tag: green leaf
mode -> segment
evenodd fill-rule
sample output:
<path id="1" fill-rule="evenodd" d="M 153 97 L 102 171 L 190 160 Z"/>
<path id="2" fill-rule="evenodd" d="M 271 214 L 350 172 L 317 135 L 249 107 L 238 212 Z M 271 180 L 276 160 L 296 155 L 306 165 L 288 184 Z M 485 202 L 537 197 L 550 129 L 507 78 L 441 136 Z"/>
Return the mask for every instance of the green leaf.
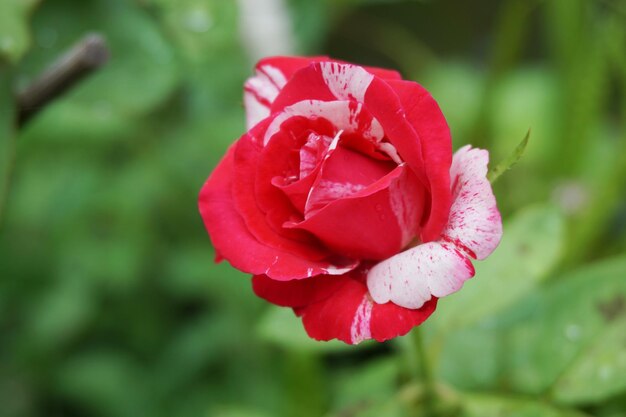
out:
<path id="1" fill-rule="evenodd" d="M 574 410 L 561 409 L 547 404 L 541 401 L 521 398 L 511 398 L 488 395 L 467 394 L 462 396 L 463 410 L 460 417 L 583 417 L 585 415 Z"/>
<path id="2" fill-rule="evenodd" d="M 550 206 L 533 206 L 518 213 L 509 221 L 505 223 L 502 241 L 494 253 L 484 261 L 475 262 L 476 274 L 474 278 L 465 283 L 462 290 L 439 301 L 437 313 L 429 320 L 426 328 L 444 332 L 449 329 L 466 326 L 494 314 L 515 302 L 528 293 L 543 280 L 559 259 L 563 248 L 564 226 L 564 219 L 558 210 Z"/>
<path id="3" fill-rule="evenodd" d="M 355 366 L 345 370 L 332 379 L 333 387 L 332 391 L 335 399 L 333 408 L 338 409 L 351 409 L 366 408 L 372 404 L 384 402 L 395 394 L 397 390 L 397 381 L 401 371 L 400 361 L 395 357 L 389 357 L 381 359 L 368 361 L 366 364 Z"/>
<path id="4" fill-rule="evenodd" d="M 372 345 L 371 343 L 365 342 L 357 346 L 351 346 L 337 340 L 333 340 L 326 342 L 321 342 L 310 338 L 305 331 L 300 318 L 296 317 L 292 310 L 287 308 L 282 308 L 271 306 L 260 320 L 257 330 L 260 337 L 264 340 L 272 343 L 287 349 L 294 350 L 316 352 L 337 352 L 353 350 Z"/>
<path id="5" fill-rule="evenodd" d="M 566 274 L 549 286 L 516 304 L 497 316 L 486 319 L 474 326 L 451 334 L 446 341 L 440 360 L 441 372 L 445 380 L 462 389 L 490 389 L 507 390 L 529 394 L 546 394 L 557 383 L 556 398 L 571 403 L 571 395 L 566 388 L 571 387 L 572 391 L 593 390 L 584 400 L 591 401 L 623 389 L 621 384 L 612 387 L 607 384 L 592 386 L 597 380 L 577 380 L 576 385 L 570 382 L 578 375 L 586 375 L 587 360 L 602 365 L 604 355 L 614 362 L 611 369 L 617 372 L 622 367 L 618 363 L 624 345 L 616 343 L 614 326 L 623 326 L 622 320 L 626 314 L 626 257 L 601 262 Z M 591 358 L 597 352 L 592 346 L 597 343 L 607 343 L 599 358 Z"/>
<path id="6" fill-rule="evenodd" d="M 618 394 L 626 391 L 626 317 L 621 312 L 622 316 L 615 320 L 599 338 L 573 362 L 569 369 L 562 375 L 552 392 L 552 396 L 560 403 L 573 404 L 598 403 Z M 626 310 L 626 299 L 618 297 L 611 303 L 605 305 L 605 314 L 609 315 L 618 314 L 618 310 Z"/>
<path id="7" fill-rule="evenodd" d="M 0 230 L 2 227 L 2 221 L 5 207 L 8 196 L 8 191 L 12 174 L 15 152 L 15 134 L 14 130 L 15 112 L 15 106 L 11 86 L 12 78 L 8 70 L 4 65 L 0 64 Z"/>
<path id="8" fill-rule="evenodd" d="M 530 135 L 530 128 L 525 136 L 510 155 L 505 159 L 495 166 L 490 169 L 487 175 L 488 180 L 493 184 L 503 173 L 510 169 L 520 160 L 524 153 L 527 146 Z"/>
<path id="9" fill-rule="evenodd" d="M 128 356 L 114 351 L 106 350 L 100 350 L 83 353 L 72 357 L 62 364 L 56 376 L 55 391 L 62 396 L 83 406 L 92 415 L 128 417 L 143 415 L 156 415 L 157 403 L 149 397 L 150 382 L 137 362 Z"/>
<path id="10" fill-rule="evenodd" d="M 0 62 L 6 59 L 13 64 L 22 57 L 29 47 L 31 42 L 31 37 L 28 25 L 28 21 L 29 15 L 32 10 L 39 2 L 39 0 L 2 0 L 0 3 Z"/>

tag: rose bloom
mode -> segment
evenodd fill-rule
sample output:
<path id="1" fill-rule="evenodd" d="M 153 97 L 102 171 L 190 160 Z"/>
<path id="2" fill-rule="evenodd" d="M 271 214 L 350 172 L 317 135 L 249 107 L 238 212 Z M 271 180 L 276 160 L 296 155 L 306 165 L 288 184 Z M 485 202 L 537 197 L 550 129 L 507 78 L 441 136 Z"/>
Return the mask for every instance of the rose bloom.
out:
<path id="1" fill-rule="evenodd" d="M 246 81 L 244 97 L 248 130 L 229 150 L 206 182 L 199 195 L 199 209 L 219 259 L 227 259 L 235 268 L 251 274 L 254 293 L 276 305 L 294 308 L 310 337 L 319 340 L 338 339 L 353 345 L 367 339 L 382 341 L 404 334 L 434 313 L 438 299 L 457 291 L 475 273 L 471 260 L 486 258 L 497 246 L 502 235 L 501 219 L 490 184 L 486 178 L 489 152 L 465 146 L 452 155 L 450 130 L 438 105 L 428 92 L 417 83 L 403 80 L 397 71 L 359 66 L 326 58 L 274 57 L 259 61 L 255 75 Z"/>

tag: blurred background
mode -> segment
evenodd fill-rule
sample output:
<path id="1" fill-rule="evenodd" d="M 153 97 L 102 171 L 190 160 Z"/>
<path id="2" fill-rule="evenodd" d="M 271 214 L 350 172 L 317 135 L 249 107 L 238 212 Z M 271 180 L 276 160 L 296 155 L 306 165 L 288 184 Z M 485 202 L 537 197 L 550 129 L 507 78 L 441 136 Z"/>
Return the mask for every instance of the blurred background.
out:
<path id="1" fill-rule="evenodd" d="M 490 149 L 493 163 L 506 158 L 531 128 L 530 144 L 520 163 L 498 181 L 494 189 L 506 224 L 503 242 L 494 255 L 477 266 L 477 276 L 460 292 L 441 301 L 438 310 L 424 326 L 428 356 L 445 402 L 438 415 L 487 417 L 530 416 L 626 416 L 626 42 L 626 2 L 617 0 L 317 0 L 0 0 L 0 156 L 4 210 L 0 228 L 0 417 L 63 416 L 129 417 L 148 416 L 295 417 L 416 416 L 411 404 L 419 404 L 419 386 L 411 382 L 416 367 L 407 338 L 355 347 L 309 341 L 291 311 L 267 305 L 252 294 L 248 277 L 223 264 L 214 265 L 212 248 L 197 211 L 197 192 L 229 144 L 244 132 L 242 85 L 259 57 L 274 54 L 322 54 L 357 63 L 400 69 L 405 78 L 421 82 L 440 103 L 452 130 L 455 149 L 467 143 Z M 87 32 L 102 32 L 112 52 L 109 63 L 19 129 L 12 123 L 15 105 L 11 92 L 21 91 L 51 62 Z"/>

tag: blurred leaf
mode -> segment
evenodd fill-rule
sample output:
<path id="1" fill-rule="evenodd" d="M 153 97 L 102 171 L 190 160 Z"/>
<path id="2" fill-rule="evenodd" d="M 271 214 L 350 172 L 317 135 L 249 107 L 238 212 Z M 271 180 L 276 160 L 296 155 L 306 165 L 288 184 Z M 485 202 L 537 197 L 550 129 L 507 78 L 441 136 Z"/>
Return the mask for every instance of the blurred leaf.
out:
<path id="1" fill-rule="evenodd" d="M 351 346 L 337 340 L 333 340 L 326 342 L 321 342 L 310 338 L 305 331 L 300 318 L 296 317 L 291 309 L 271 306 L 260 320 L 257 329 L 261 338 L 266 341 L 287 349 L 299 351 L 320 352 L 338 352 L 358 349 L 372 344 L 366 342 L 356 346 Z"/>
<path id="2" fill-rule="evenodd" d="M 111 59 L 103 68 L 51 105 L 32 122 L 27 130 L 28 136 L 42 136 L 62 139 L 79 138 L 83 141 L 93 138 L 105 138 L 110 140 L 125 130 L 132 119 L 144 114 L 167 98 L 178 84 L 179 72 L 173 49 L 166 41 L 157 27 L 142 10 L 125 0 L 91 0 L 79 2 L 58 0 L 45 3 L 34 17 L 35 33 L 37 44 L 21 65 L 21 71 L 32 78 L 50 64 L 67 48 L 88 32 L 101 32 L 105 37 L 111 51 Z M 21 83 L 29 81 L 25 77 Z"/>
<path id="3" fill-rule="evenodd" d="M 399 360 L 395 357 L 387 357 L 387 358 L 371 360 L 360 366 L 355 366 L 342 371 L 333 380 L 333 385 L 334 409 L 352 409 L 367 408 L 373 404 L 380 403 L 394 396 L 398 388 L 397 384 L 401 369 Z"/>
<path id="4" fill-rule="evenodd" d="M 33 338 L 29 342 L 29 347 L 34 348 L 38 351 L 48 352 L 53 349 L 58 349 L 67 345 L 87 323 L 93 315 L 95 308 L 94 304 L 95 298 L 92 293 L 90 283 L 81 276 L 75 275 L 71 276 L 60 276 L 55 284 L 37 299 L 29 313 L 30 318 L 29 329 Z"/>
<path id="5" fill-rule="evenodd" d="M 626 390 L 626 315 L 621 315 L 608 328 L 605 333 L 594 342 L 589 348 L 579 355 L 566 372 L 562 375 L 554 388 L 552 395 L 558 403 L 575 404 L 598 403 Z M 614 304 L 606 305 L 605 313 L 610 315 L 619 314 L 618 309 L 626 309 L 626 298 L 616 298 Z"/>
<path id="6" fill-rule="evenodd" d="M 462 396 L 463 400 L 463 411 L 460 417 L 584 417 L 585 415 L 574 410 L 563 409 L 552 406 L 538 400 L 519 398 L 511 398 L 494 396 L 490 395 L 467 394 Z"/>
<path id="7" fill-rule="evenodd" d="M 15 105 L 12 92 L 12 78 L 7 67 L 0 62 L 0 231 L 2 228 L 4 211 L 8 195 L 9 183 L 11 179 L 15 153 L 15 135 L 14 131 L 15 111 Z"/>
<path id="8" fill-rule="evenodd" d="M 485 85 L 485 76 L 476 68 L 466 63 L 455 61 L 444 61 L 427 67 L 424 74 L 420 75 L 419 82 L 424 85 L 437 101 L 446 117 L 452 133 L 454 148 L 458 148 L 467 143 L 469 132 L 479 114 L 480 106 Z"/>
<path id="9" fill-rule="evenodd" d="M 496 251 L 485 260 L 475 263 L 476 276 L 464 284 L 463 289 L 439 301 L 437 312 L 427 323 L 426 329 L 430 330 L 432 326 L 441 333 L 449 329 L 465 326 L 495 314 L 530 292 L 558 262 L 564 242 L 564 221 L 559 211 L 550 206 L 534 206 L 521 211 L 505 224 L 502 240 Z"/>
<path id="10" fill-rule="evenodd" d="M 211 417 L 269 417 L 270 415 L 260 411 L 243 407 L 241 406 L 234 405 L 230 406 L 222 406 L 214 407 L 208 415 Z"/>
<path id="11" fill-rule="evenodd" d="M 6 59 L 10 62 L 16 62 L 22 57 L 30 45 L 31 40 L 30 33 L 28 26 L 28 18 L 30 13 L 40 0 L 2 0 L 0 3 L 0 63 Z"/>
<path id="12" fill-rule="evenodd" d="M 530 128 L 522 140 L 508 157 L 503 160 L 496 165 L 491 167 L 487 175 L 487 179 L 493 184 L 497 180 L 499 176 L 513 167 L 520 160 L 524 153 L 526 149 L 530 135 Z"/>
<path id="13" fill-rule="evenodd" d="M 195 63 L 204 62 L 218 58 L 220 53 L 232 54 L 239 45 L 239 33 L 237 27 L 237 5 L 235 1 L 207 0 L 140 0 L 139 2 L 149 6 L 162 21 L 180 49 L 184 58 Z"/>
<path id="14" fill-rule="evenodd" d="M 92 415 L 116 417 L 133 417 L 147 415 L 157 415 L 158 402 L 149 397 L 150 379 L 145 377 L 142 370 L 137 363 L 129 357 L 116 352 L 103 350 L 84 353 L 79 356 L 73 357 L 61 365 L 55 387 L 62 395 L 79 403 Z"/>
<path id="15" fill-rule="evenodd" d="M 564 375 L 575 375 L 582 370 L 571 368 L 585 367 L 585 355 L 594 343 L 609 340 L 616 331 L 613 326 L 623 326 L 623 318 L 626 313 L 626 258 L 616 258 L 568 273 L 542 291 L 535 293 L 497 316 L 485 320 L 475 326 L 456 332 L 447 338 L 440 362 L 442 374 L 447 381 L 462 389 L 494 389 L 515 391 L 527 394 L 544 394 Z M 605 395 L 617 389 L 603 384 L 592 395 L 600 397 L 599 390 L 606 389 Z M 612 368 L 617 371 L 622 365 L 615 363 Z M 614 345 L 613 349 L 620 350 L 624 346 Z M 619 353 L 609 357 L 619 359 Z M 603 359 L 599 356 L 596 363 L 600 363 Z"/>

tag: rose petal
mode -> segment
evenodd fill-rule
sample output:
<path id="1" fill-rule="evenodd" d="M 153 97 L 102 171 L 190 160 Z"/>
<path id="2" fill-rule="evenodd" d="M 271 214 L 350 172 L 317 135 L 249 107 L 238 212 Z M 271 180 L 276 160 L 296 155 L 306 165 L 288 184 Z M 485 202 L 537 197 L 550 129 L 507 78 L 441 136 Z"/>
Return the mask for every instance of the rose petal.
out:
<path id="1" fill-rule="evenodd" d="M 321 274 L 333 274 L 340 275 L 356 267 L 357 263 L 341 267 L 337 267 L 326 261 L 312 261 L 296 256 L 290 252 L 264 245 L 251 235 L 241 217 L 236 211 L 231 194 L 232 177 L 234 161 L 234 145 L 228 151 L 201 189 L 199 197 L 199 210 L 214 246 L 218 252 L 218 258 L 226 259 L 236 268 L 242 271 L 253 274 L 266 274 L 277 280 L 287 280 L 303 278 Z"/>
<path id="2" fill-rule="evenodd" d="M 480 260 L 485 258 L 493 252 L 499 243 L 502 235 L 502 228 L 501 217 L 489 182 L 486 177 L 489 155 L 486 150 L 473 149 L 469 146 L 465 146 L 457 151 L 454 156 L 451 169 L 454 201 L 451 208 L 449 221 L 443 233 L 444 237 L 466 251 L 473 257 Z"/>
<path id="3" fill-rule="evenodd" d="M 393 170 L 397 165 L 392 162 L 375 160 L 355 151 L 347 149 L 340 145 L 328 153 L 324 160 L 316 180 L 310 190 L 305 208 L 305 218 L 309 217 L 329 203 L 338 199 L 349 197 L 363 190 Z"/>
<path id="4" fill-rule="evenodd" d="M 390 301 L 400 306 L 412 309 L 419 308 L 434 296 L 441 297 L 448 295 L 460 289 L 464 282 L 474 275 L 474 269 L 471 263 L 463 253 L 452 244 L 444 242 L 429 242 L 400 253 L 375 265 L 367 274 L 367 285 L 373 299 L 378 303 L 386 303 Z"/>
<path id="5" fill-rule="evenodd" d="M 372 301 L 363 282 L 357 279 L 351 279 L 330 296 L 319 302 L 295 309 L 296 313 L 302 317 L 304 326 L 309 336 L 317 340 L 325 340 L 338 339 L 350 344 L 357 344 L 364 340 L 373 339 L 381 342 L 405 334 L 428 318 L 435 311 L 437 299 L 431 300 L 420 309 L 411 310 L 400 307 L 391 303 L 383 304 L 377 304 Z"/>
<path id="6" fill-rule="evenodd" d="M 301 280 L 279 281 L 270 278 L 265 275 L 255 275 L 252 280 L 253 291 L 258 296 L 276 305 L 287 307 L 301 307 L 324 300 L 340 289 L 350 278 L 346 275 L 333 276 L 331 275 L 321 275 Z"/>
<path id="7" fill-rule="evenodd" d="M 315 61 L 326 60 L 326 57 L 312 57 L 308 58 L 298 57 L 286 57 L 278 56 L 263 59 L 255 66 L 255 75 L 249 78 L 244 85 L 244 103 L 246 111 L 246 124 L 248 129 L 250 129 L 259 122 L 270 115 L 270 108 L 274 100 L 280 91 L 295 72 Z"/>
<path id="8" fill-rule="evenodd" d="M 351 258 L 378 260 L 387 258 L 398 252 L 414 234 L 406 235 L 405 213 L 416 213 L 416 219 L 421 215 L 423 189 L 416 179 L 403 178 L 412 174 L 405 165 L 397 167 L 383 178 L 358 193 L 329 203 L 299 223 L 284 225 L 290 228 L 299 228 L 309 231 L 335 252 Z"/>
<path id="9" fill-rule="evenodd" d="M 268 246 L 289 252 L 296 256 L 314 261 L 319 261 L 330 256 L 330 252 L 304 236 L 299 239 L 292 233 L 286 236 L 281 233 L 283 229 L 276 229 L 268 222 L 267 213 L 262 212 L 259 208 L 255 188 L 256 177 L 262 148 L 255 144 L 247 133 L 236 144 L 234 155 L 234 165 L 232 189 L 232 194 L 235 208 L 245 223 L 248 231 L 259 241 Z M 289 203 L 282 201 L 276 201 L 277 207 Z M 279 198 L 287 199 L 277 190 Z"/>
<path id="10" fill-rule="evenodd" d="M 383 137 L 383 131 L 379 123 L 368 112 L 364 110 L 362 104 L 347 100 L 335 101 L 311 100 L 303 100 L 283 108 L 279 111 L 275 112 L 275 115 L 265 133 L 263 142 L 266 146 L 278 132 L 279 133 L 283 125 L 292 119 L 300 117 L 312 120 L 321 119 L 327 120 L 335 129 L 333 136 L 340 131 L 358 134 L 361 138 L 375 142 L 380 141 Z"/>
<path id="11" fill-rule="evenodd" d="M 399 98 L 405 115 L 419 137 L 424 163 L 424 167 L 428 180 L 431 198 L 431 205 L 428 216 L 422 230 L 422 241 L 426 242 L 436 239 L 447 221 L 451 202 L 450 183 L 450 166 L 452 158 L 452 144 L 450 132 L 447 122 L 437 103 L 428 92 L 422 86 L 415 82 L 405 81 L 389 81 L 388 85 L 392 87 Z"/>

